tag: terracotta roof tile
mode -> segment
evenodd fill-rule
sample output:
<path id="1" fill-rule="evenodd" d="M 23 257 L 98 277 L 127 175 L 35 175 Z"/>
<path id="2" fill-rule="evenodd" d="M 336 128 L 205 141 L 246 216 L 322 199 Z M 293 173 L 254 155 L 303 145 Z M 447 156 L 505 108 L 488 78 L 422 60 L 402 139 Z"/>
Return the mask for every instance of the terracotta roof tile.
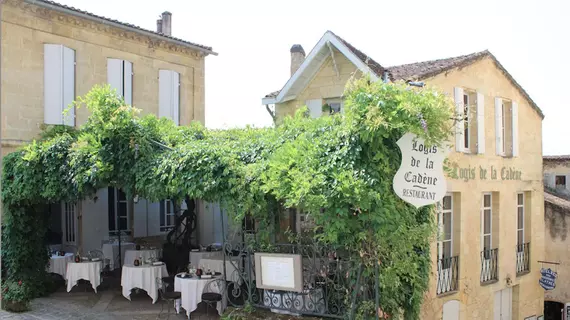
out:
<path id="1" fill-rule="evenodd" d="M 40 2 L 62 9 L 70 10 L 82 14 L 87 15 L 93 18 L 99 19 L 114 23 L 130 28 L 138 30 L 142 32 L 151 33 L 164 38 L 168 41 L 169 40 L 179 42 L 202 49 L 206 51 L 210 51 L 210 53 L 215 54 L 212 50 L 212 47 L 206 46 L 188 41 L 146 29 L 140 27 L 135 25 L 123 22 L 113 19 L 91 13 L 71 6 L 65 5 L 49 0 L 36 0 L 29 3 L 36 3 Z"/>
<path id="2" fill-rule="evenodd" d="M 383 67 L 377 62 L 369 56 L 364 53 L 353 46 L 348 42 L 331 31 L 328 31 L 337 37 L 348 49 L 352 52 L 364 63 L 375 73 L 378 78 L 382 78 L 383 74 L 384 74 L 385 68 Z"/>

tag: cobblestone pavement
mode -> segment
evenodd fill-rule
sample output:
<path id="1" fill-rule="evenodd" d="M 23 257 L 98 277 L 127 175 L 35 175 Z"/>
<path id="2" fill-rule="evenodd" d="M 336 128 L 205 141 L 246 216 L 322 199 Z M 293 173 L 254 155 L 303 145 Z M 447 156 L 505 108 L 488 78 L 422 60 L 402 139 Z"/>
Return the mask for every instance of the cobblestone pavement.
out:
<path id="1" fill-rule="evenodd" d="M 63 290 L 56 292 L 48 297 L 37 299 L 32 302 L 31 311 L 19 314 L 10 313 L 0 309 L 0 320 L 69 320 L 73 319 L 84 320 L 125 320 L 129 319 L 144 320 L 156 319 L 161 310 L 161 301 L 154 304 L 145 292 L 131 295 L 131 301 L 124 298 L 119 290 L 108 290 L 95 294 L 91 288 L 87 290 L 75 287 L 69 294 Z M 210 309 L 206 316 L 205 305 L 200 304 L 199 308 L 191 314 L 191 319 L 208 320 L 220 319 L 215 310 Z M 171 306 L 169 319 L 174 320 L 186 319 L 186 313 L 182 309 L 180 314 L 176 315 Z M 166 301 L 160 319 L 167 319 L 167 306 Z"/>

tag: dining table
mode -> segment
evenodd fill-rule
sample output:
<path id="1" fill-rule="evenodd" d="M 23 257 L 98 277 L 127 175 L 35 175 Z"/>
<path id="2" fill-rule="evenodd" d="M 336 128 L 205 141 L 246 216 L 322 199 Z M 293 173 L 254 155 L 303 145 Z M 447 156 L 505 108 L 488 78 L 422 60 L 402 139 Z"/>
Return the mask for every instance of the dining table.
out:
<path id="1" fill-rule="evenodd" d="M 121 267 L 121 263 L 119 259 L 119 251 L 123 262 L 125 257 L 125 252 L 128 250 L 134 250 L 136 247 L 135 243 L 129 242 L 121 242 L 120 247 L 120 251 L 119 250 L 119 241 L 108 243 L 103 243 L 101 250 L 103 253 L 105 259 L 109 261 L 109 265 L 111 270 Z"/>
<path id="2" fill-rule="evenodd" d="M 79 262 L 68 262 L 67 265 L 66 275 L 67 287 L 67 292 L 70 292 L 72 288 L 76 285 L 78 281 L 82 279 L 90 282 L 96 294 L 97 292 L 97 288 L 101 283 L 101 277 L 102 261 L 83 261 Z"/>
<path id="3" fill-rule="evenodd" d="M 134 265 L 134 261 L 137 259 L 143 258 L 142 259 L 141 263 L 150 259 L 156 259 L 161 258 L 160 250 L 158 249 L 143 249 L 139 250 L 126 250 L 124 255 L 123 264 L 123 265 L 127 264 L 128 265 Z"/>
<path id="4" fill-rule="evenodd" d="M 181 293 L 181 298 L 175 301 L 175 306 L 176 312 L 180 313 L 181 306 L 185 310 L 188 318 L 190 319 L 190 314 L 197 309 L 198 304 L 202 301 L 202 293 L 210 281 L 215 281 L 215 277 L 207 279 L 195 276 L 184 278 L 179 275 L 176 275 L 174 283 L 174 291 Z M 222 294 L 222 301 L 218 302 L 216 306 L 219 315 L 222 315 L 224 310 L 227 305 L 227 298 L 225 294 Z M 217 283 L 213 283 L 210 288 L 212 292 L 223 293 L 222 288 L 217 287 Z"/>
<path id="5" fill-rule="evenodd" d="M 67 266 L 68 263 L 73 261 L 74 254 L 72 253 L 66 253 L 62 256 L 55 254 L 53 254 L 50 258 L 48 270 L 49 271 L 47 272 L 60 274 L 65 280 L 66 276 Z"/>
<path id="6" fill-rule="evenodd" d="M 131 290 L 135 288 L 145 290 L 152 300 L 153 304 L 157 302 L 159 296 L 158 289 L 157 279 L 161 279 L 164 277 L 168 277 L 168 273 L 165 263 L 155 265 L 151 264 L 137 266 L 125 264 L 122 268 L 121 282 L 122 290 L 122 295 L 130 301 Z"/>

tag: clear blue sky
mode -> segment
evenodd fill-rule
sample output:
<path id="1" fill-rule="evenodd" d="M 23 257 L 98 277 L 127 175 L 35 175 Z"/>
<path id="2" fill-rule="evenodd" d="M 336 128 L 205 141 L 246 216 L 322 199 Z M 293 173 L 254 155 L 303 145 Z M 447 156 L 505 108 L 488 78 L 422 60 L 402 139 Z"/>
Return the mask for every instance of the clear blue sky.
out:
<path id="1" fill-rule="evenodd" d="M 570 26 L 566 21 L 570 15 L 570 0 L 529 1 L 525 0 L 481 0 L 468 2 L 447 0 L 424 1 L 416 0 L 401 1 L 317 0 L 258 1 L 250 0 L 229 0 L 207 1 L 178 0 L 145 1 L 125 0 L 55 0 L 61 3 L 153 30 L 161 12 L 170 11 L 173 15 L 173 36 L 213 47 L 219 56 L 208 56 L 206 64 L 206 126 L 217 128 L 249 125 L 262 126 L 269 125 L 271 121 L 260 101 L 266 93 L 280 89 L 289 77 L 289 47 L 298 42 L 309 52 L 326 30 L 331 30 L 385 66 L 455 56 L 489 49 L 531 96 L 546 115 L 543 125 L 543 154 L 570 154 L 570 144 L 560 143 L 570 138 L 570 102 L 564 97 L 570 90 L 570 83 L 567 79 L 570 72 Z"/>

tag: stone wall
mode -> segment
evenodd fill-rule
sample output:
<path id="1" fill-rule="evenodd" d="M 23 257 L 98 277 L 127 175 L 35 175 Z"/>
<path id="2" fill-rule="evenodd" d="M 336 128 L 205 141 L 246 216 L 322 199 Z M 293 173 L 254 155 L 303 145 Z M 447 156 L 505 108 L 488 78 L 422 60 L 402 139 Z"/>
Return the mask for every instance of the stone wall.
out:
<path id="1" fill-rule="evenodd" d="M 204 55 L 199 52 L 106 25 L 67 15 L 25 3 L 20 0 L 7 0 L 2 8 L 2 33 L 1 37 L 2 55 L 2 138 L 3 146 L 14 148 L 36 137 L 44 120 L 43 97 L 43 75 L 44 71 L 43 48 L 44 43 L 62 44 L 76 51 L 76 96 L 85 95 L 95 84 L 105 84 L 107 80 L 107 58 L 125 59 L 133 63 L 133 105 L 142 110 L 143 115 L 153 113 L 158 115 L 158 72 L 160 68 L 173 70 L 180 73 L 180 125 L 187 125 L 193 120 L 204 122 L 205 117 L 204 102 Z M 88 110 L 82 108 L 76 111 L 76 125 L 84 123 L 88 117 Z"/>
<path id="2" fill-rule="evenodd" d="M 545 291 L 545 300 L 565 303 L 570 302 L 570 256 L 568 253 L 570 250 L 570 208 L 566 208 L 545 201 L 545 214 L 544 218 L 545 224 L 545 235 L 546 239 L 545 246 L 545 261 L 554 262 L 560 262 L 559 266 L 551 265 L 543 265 L 549 267 L 558 272 L 558 276 L 555 289 L 550 291 Z"/>

